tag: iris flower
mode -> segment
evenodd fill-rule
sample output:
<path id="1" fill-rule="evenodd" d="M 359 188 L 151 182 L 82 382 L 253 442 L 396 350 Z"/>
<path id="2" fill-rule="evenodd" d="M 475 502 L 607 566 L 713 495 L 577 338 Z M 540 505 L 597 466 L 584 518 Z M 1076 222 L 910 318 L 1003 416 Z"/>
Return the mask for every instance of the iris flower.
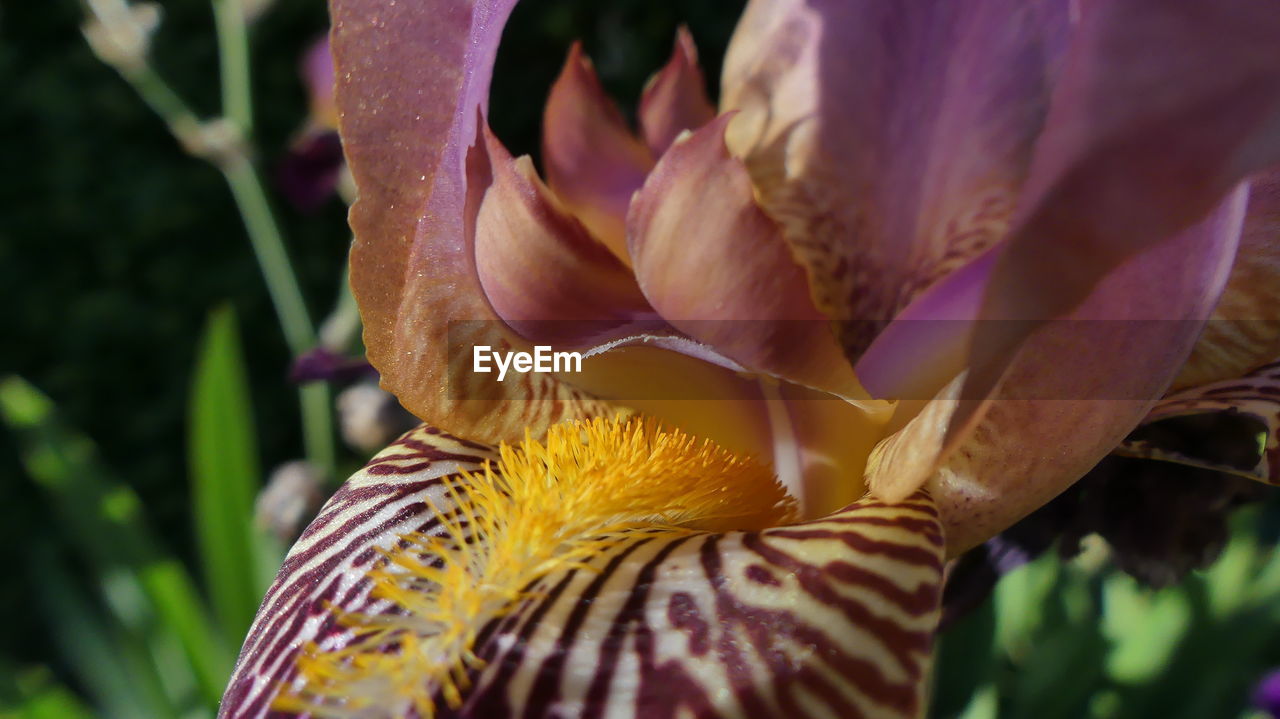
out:
<path id="1" fill-rule="evenodd" d="M 1272 0 L 921 0 L 751 0 L 725 59 L 719 109 L 707 99 L 691 38 L 681 33 L 671 60 L 644 89 L 634 133 L 574 48 L 545 108 L 542 180 L 528 158 L 514 159 L 486 126 L 488 88 L 500 36 L 514 1 L 332 0 L 340 132 L 358 188 L 351 267 L 370 357 L 385 386 L 426 423 L 385 449 L 338 491 L 290 553 L 252 628 L 223 702 L 221 716 L 447 717 L 921 717 L 946 562 L 1058 495 L 1112 450 L 1210 465 L 1213 459 L 1125 439 L 1168 391 L 1156 417 L 1231 410 L 1256 416 L 1269 431 L 1254 465 L 1221 468 L 1275 482 L 1276 332 L 1278 186 L 1269 171 L 1280 161 L 1280 4 Z M 526 350 L 539 344 L 584 352 L 582 372 L 476 373 L 471 349 Z"/>

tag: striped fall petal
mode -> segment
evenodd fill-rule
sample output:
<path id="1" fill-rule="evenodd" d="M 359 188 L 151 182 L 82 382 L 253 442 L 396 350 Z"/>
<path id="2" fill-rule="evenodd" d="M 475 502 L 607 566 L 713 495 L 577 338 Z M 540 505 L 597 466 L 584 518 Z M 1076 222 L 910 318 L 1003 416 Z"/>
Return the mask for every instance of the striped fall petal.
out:
<path id="1" fill-rule="evenodd" d="M 921 715 L 932 639 L 938 618 L 944 544 L 932 499 L 924 491 L 895 506 L 865 498 L 823 519 L 794 523 L 794 505 L 765 466 L 646 420 L 598 420 L 557 425 L 541 440 L 491 447 L 420 426 L 376 457 L 335 495 L 294 548 L 269 592 L 238 662 L 219 717 L 792 717 L 912 717 Z"/>
<path id="2" fill-rule="evenodd" d="M 1272 485 L 1280 485 L 1280 360 L 1258 368 L 1238 379 L 1224 380 L 1170 395 L 1155 406 L 1137 432 L 1114 452 L 1120 455 L 1167 461 L 1210 469 L 1256 480 Z M 1171 420 L 1214 417 L 1244 420 L 1258 441 L 1242 451 L 1237 451 L 1198 447 L 1196 442 L 1176 441 L 1171 443 L 1161 436 L 1159 430 Z"/>

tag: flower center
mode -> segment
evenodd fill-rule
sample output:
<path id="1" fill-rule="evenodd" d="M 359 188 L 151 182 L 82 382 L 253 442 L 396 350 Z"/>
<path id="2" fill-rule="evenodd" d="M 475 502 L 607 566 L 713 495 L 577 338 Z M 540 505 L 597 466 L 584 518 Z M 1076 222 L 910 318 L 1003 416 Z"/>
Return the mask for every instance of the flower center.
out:
<path id="1" fill-rule="evenodd" d="M 478 472 L 449 476 L 426 503 L 435 520 L 428 530 L 405 535 L 368 576 L 373 584 L 372 597 L 390 601 L 395 611 L 374 616 L 347 613 L 341 616 L 354 638 L 333 652 L 306 647 L 297 660 L 303 688 L 283 691 L 274 708 L 290 711 L 310 711 L 318 716 L 399 715 L 411 709 L 426 718 L 434 715 L 438 699 L 456 708 L 469 684 L 469 675 L 484 664 L 474 650 L 477 637 L 490 622 L 505 616 L 534 595 L 539 581 L 558 571 L 585 568 L 589 559 L 643 534 L 764 529 L 792 519 L 795 505 L 765 465 L 679 431 L 661 429 L 654 420 L 599 419 L 553 426 L 542 443 L 529 437 L 517 445 L 501 445 L 499 462 Z"/>

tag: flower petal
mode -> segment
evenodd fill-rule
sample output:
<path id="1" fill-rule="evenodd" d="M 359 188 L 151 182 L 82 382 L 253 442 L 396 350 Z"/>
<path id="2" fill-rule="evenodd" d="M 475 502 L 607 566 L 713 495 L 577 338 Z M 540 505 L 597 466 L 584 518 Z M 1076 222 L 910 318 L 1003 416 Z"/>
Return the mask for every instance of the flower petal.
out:
<path id="1" fill-rule="evenodd" d="M 541 577 L 485 624 L 474 628 L 473 657 L 455 678 L 459 694 L 449 716 L 494 718 L 507 716 L 630 717 L 692 713 L 709 719 L 745 716 L 797 719 L 822 716 L 915 717 L 922 715 L 932 639 L 940 608 L 943 537 L 932 500 L 924 492 L 895 507 L 864 499 L 825 519 L 753 533 L 637 528 L 596 553 Z M 478 476 L 457 475 L 495 457 L 486 446 L 420 428 L 374 459 L 332 499 L 292 551 L 267 596 L 239 659 L 219 715 L 223 719 L 256 719 L 312 689 L 298 669 L 322 654 L 353 649 L 352 622 L 412 622 L 416 593 L 371 599 L 372 575 L 383 574 L 411 542 L 447 537 L 452 509 Z M 404 676 L 405 684 L 421 688 L 440 706 L 451 702 L 434 684 Z M 360 650 L 385 657 L 374 640 Z M 467 515 L 466 523 L 485 527 L 482 517 Z M 495 541 L 490 536 L 463 539 L 465 543 Z M 397 679 L 380 675 L 369 687 Z"/>
<path id="2" fill-rule="evenodd" d="M 543 118 L 543 157 L 548 184 L 590 231 L 620 258 L 626 260 L 624 220 L 631 196 L 641 185 L 653 161 L 649 149 L 631 130 L 617 108 L 607 96 L 581 46 L 575 43 L 549 95 Z"/>
<path id="3" fill-rule="evenodd" d="M 1067 23 L 1067 2 L 999 0 L 886 3 L 873 0 L 752 0 L 731 45 L 724 70 L 722 110 L 741 110 L 728 135 L 731 149 L 746 160 L 766 210 L 782 224 L 787 239 L 813 277 L 818 306 L 842 323 L 842 340 L 848 353 L 856 358 L 886 321 L 923 289 L 1000 240 L 1006 232 L 1047 103 L 1047 89 Z"/>
<path id="4" fill-rule="evenodd" d="M 481 194 L 492 178 L 482 146 L 468 158 L 468 148 L 477 138 L 498 39 L 514 0 L 482 1 L 470 4 L 396 3 L 383 0 L 335 0 L 332 5 L 334 26 L 332 42 L 338 77 L 337 94 L 344 148 L 360 195 L 349 216 L 356 237 L 351 254 L 351 282 L 361 310 L 369 359 L 382 376 L 383 385 L 411 411 L 442 426 L 488 438 L 519 437 L 526 426 L 536 430 L 565 417 L 579 416 L 601 408 L 544 375 L 526 375 L 521 382 L 490 382 L 476 389 L 457 384 L 469 376 L 465 358 L 448 356 L 450 320 L 479 320 L 480 335 L 472 344 L 502 345 L 475 271 L 473 246 L 474 221 Z M 506 401 L 544 398 L 550 401 Z"/>
<path id="5" fill-rule="evenodd" d="M 1236 261 L 1222 297 L 1185 367 L 1174 382 L 1173 389 L 1179 390 L 1237 377 L 1280 355 L 1280 169 L 1273 169 L 1251 180 L 1249 204 Z"/>
<path id="6" fill-rule="evenodd" d="M 1280 4 L 1233 0 L 1206 4 L 1195 0 L 1127 0 L 1087 4 L 1071 41 L 1020 204 L 1019 218 L 993 272 L 982 314 L 985 319 L 1010 321 L 981 323 L 973 343 L 966 397 L 983 397 L 995 386 L 1021 340 L 1041 322 L 1062 316 L 1083 301 L 1113 267 L 1197 222 L 1247 175 L 1280 161 Z M 958 418 L 959 427 L 968 423 L 968 415 Z"/>
<path id="7" fill-rule="evenodd" d="M 697 52 L 691 35 L 686 27 L 682 26 L 678 29 L 671 59 L 666 66 L 649 81 L 642 94 L 638 111 L 639 123 L 645 140 L 654 156 L 661 156 L 681 132 L 698 128 L 715 118 L 715 111 L 705 89 L 705 80 L 697 60 Z"/>
<path id="8" fill-rule="evenodd" d="M 581 344 L 596 341 L 608 331 L 639 321 L 661 324 L 642 294 L 629 268 L 602 244 L 587 233 L 580 223 L 560 206 L 537 176 L 529 157 L 513 158 L 486 128 L 485 139 L 494 179 L 478 209 L 475 244 L 477 272 L 488 300 L 503 321 L 530 342 Z"/>
<path id="9" fill-rule="evenodd" d="M 797 501 L 800 518 L 823 517 L 866 494 L 862 476 L 868 454 L 885 433 L 883 428 L 893 412 L 889 403 L 850 403 L 828 394 L 749 374 L 741 367 L 685 338 L 639 336 L 612 344 L 601 354 L 586 353 L 581 372 L 567 379 L 594 396 L 604 398 L 742 454 L 756 456 L 769 463 L 781 483 Z"/>
<path id="10" fill-rule="evenodd" d="M 804 270 L 795 261 L 775 223 L 756 206 L 749 178 L 741 163 L 729 155 L 723 140 L 727 115 L 674 145 L 660 161 L 633 202 L 628 218 L 629 248 L 640 287 L 656 311 L 673 326 L 749 368 L 855 400 L 866 398 L 824 317 L 813 304 Z"/>
<path id="11" fill-rule="evenodd" d="M 261 606 L 243 646 L 219 709 L 218 719 L 256 719 L 267 716 L 279 691 L 295 682 L 299 673 L 296 662 L 300 647 L 313 641 L 323 647 L 341 646 L 353 639 L 332 609 L 373 614 L 396 612 L 394 604 L 370 597 L 371 582 L 364 575 L 382 560 L 380 552 L 391 549 L 403 534 L 430 529 L 433 518 L 425 503 L 447 504 L 444 477 L 463 471 L 475 471 L 498 458 L 492 447 L 454 437 L 424 426 L 406 435 L 377 455 L 336 492 L 293 546 Z"/>
<path id="12" fill-rule="evenodd" d="M 965 368 L 974 323 L 981 310 L 985 290 L 995 263 L 996 253 L 990 250 L 955 271 L 919 295 L 890 322 L 859 358 L 855 367 L 858 376 L 872 396 L 909 400 L 929 399 Z"/>
<path id="13" fill-rule="evenodd" d="M 950 386 L 938 399 L 947 404 L 926 408 L 901 431 L 915 436 L 907 453 L 899 453 L 896 461 L 871 462 L 870 487 L 888 487 L 887 496 L 900 496 L 925 482 L 939 503 L 947 528 L 949 553 L 955 554 L 984 541 L 1057 495 L 1099 461 L 1133 429 L 1179 370 L 1225 283 L 1245 212 L 1246 188 L 1240 188 L 1202 223 L 1127 261 L 1109 275 L 1069 317 L 1042 325 L 1023 345 L 994 396 L 969 415 L 981 420 L 958 432 L 956 415 L 969 403 Z M 948 452 L 947 440 L 955 441 L 955 451 Z"/>
<path id="14" fill-rule="evenodd" d="M 334 101 L 334 90 L 335 80 L 334 63 L 330 48 L 329 37 L 325 35 L 313 42 L 304 53 L 299 68 L 299 73 L 307 88 L 311 121 L 325 129 L 337 129 L 337 111 Z"/>
<path id="15" fill-rule="evenodd" d="M 1280 362 L 1272 362 L 1245 376 L 1179 392 L 1160 401 L 1145 418 L 1141 427 L 1115 452 L 1120 455 L 1170 461 L 1236 475 L 1280 486 Z M 1166 419 L 1220 416 L 1234 421 L 1247 420 L 1241 429 L 1240 446 L 1218 447 L 1199 442 L 1161 442 L 1156 439 L 1157 425 Z"/>
<path id="16" fill-rule="evenodd" d="M 873 501 L 856 503 L 828 518 L 762 532 L 639 538 L 590 561 L 586 571 L 550 577 L 540 587 L 549 599 L 526 603 L 477 652 L 488 664 L 461 710 L 461 716 L 496 717 L 516 715 L 526 706 L 555 701 L 565 719 L 592 716 L 640 717 L 689 715 L 708 718 L 806 719 L 826 716 L 919 717 L 925 709 L 925 687 L 940 594 L 941 538 L 932 504 L 923 493 L 910 502 L 890 507 Z"/>

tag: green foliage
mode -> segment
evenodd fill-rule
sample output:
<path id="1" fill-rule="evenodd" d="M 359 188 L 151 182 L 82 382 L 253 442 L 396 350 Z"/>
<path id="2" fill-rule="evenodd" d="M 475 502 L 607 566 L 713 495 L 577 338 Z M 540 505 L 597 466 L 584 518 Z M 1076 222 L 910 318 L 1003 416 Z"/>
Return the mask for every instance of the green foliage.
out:
<path id="1" fill-rule="evenodd" d="M 212 312 L 200 348 L 190 403 L 190 473 L 194 524 L 209 602 L 197 592 L 193 578 L 150 529 L 141 502 L 129 487 L 111 478 L 91 440 L 60 422 L 51 400 L 22 379 L 13 376 L 0 381 L 0 417 L 18 439 L 27 473 L 44 491 L 57 521 L 57 536 L 70 538 L 75 556 L 62 556 L 51 541 L 41 540 L 28 554 L 27 571 L 49 635 L 100 714 L 121 719 L 212 716 L 230 671 L 234 648 L 242 641 L 272 574 L 284 557 L 280 545 L 253 525 L 253 498 L 261 486 L 252 410 L 234 313 L 226 306 Z M 75 697 L 59 686 L 33 679 L 12 682 L 9 700 L 31 717 L 49 716 L 48 711 L 75 711 Z"/>
<path id="2" fill-rule="evenodd" d="M 261 485 L 252 409 L 234 313 L 228 305 L 212 312 L 201 344 L 190 404 L 189 457 L 193 497 L 192 511 L 206 586 L 226 641 L 234 646 L 245 636 L 266 587 L 283 557 L 282 548 L 269 535 L 246 520 L 252 516 L 254 496 Z"/>
<path id="3" fill-rule="evenodd" d="M 128 486 L 112 479 L 99 460 L 92 441 L 60 423 L 50 400 L 22 379 L 13 376 L 0 381 L 0 417 L 20 441 L 26 473 L 45 491 L 61 536 L 68 538 L 76 553 L 74 564 L 63 563 L 48 548 L 28 555 L 31 586 L 39 589 L 46 623 L 78 677 L 102 707 L 119 717 L 166 716 L 186 706 L 215 707 L 231 667 L 234 646 L 215 630 L 205 602 L 183 564 L 167 550 L 149 528 L 140 500 Z M 71 566 L 83 567 L 82 581 L 78 586 Z M 248 526 L 251 517 L 240 516 L 241 525 Z M 165 699 L 174 709 L 166 712 Z M 163 691 L 147 690 L 157 684 Z"/>
<path id="4" fill-rule="evenodd" d="M 1159 590 L 1146 589 L 1110 565 L 1100 542 L 1075 561 L 1065 562 L 1050 554 L 1005 576 L 990 600 L 942 636 L 935 679 L 933 716 L 942 719 L 1044 719 L 1233 718 L 1258 716 L 1247 706 L 1252 687 L 1263 674 L 1280 663 L 1280 555 L 1262 528 L 1267 511 L 1255 507 L 1236 516 L 1231 540 L 1217 564 L 1175 586 Z"/>

